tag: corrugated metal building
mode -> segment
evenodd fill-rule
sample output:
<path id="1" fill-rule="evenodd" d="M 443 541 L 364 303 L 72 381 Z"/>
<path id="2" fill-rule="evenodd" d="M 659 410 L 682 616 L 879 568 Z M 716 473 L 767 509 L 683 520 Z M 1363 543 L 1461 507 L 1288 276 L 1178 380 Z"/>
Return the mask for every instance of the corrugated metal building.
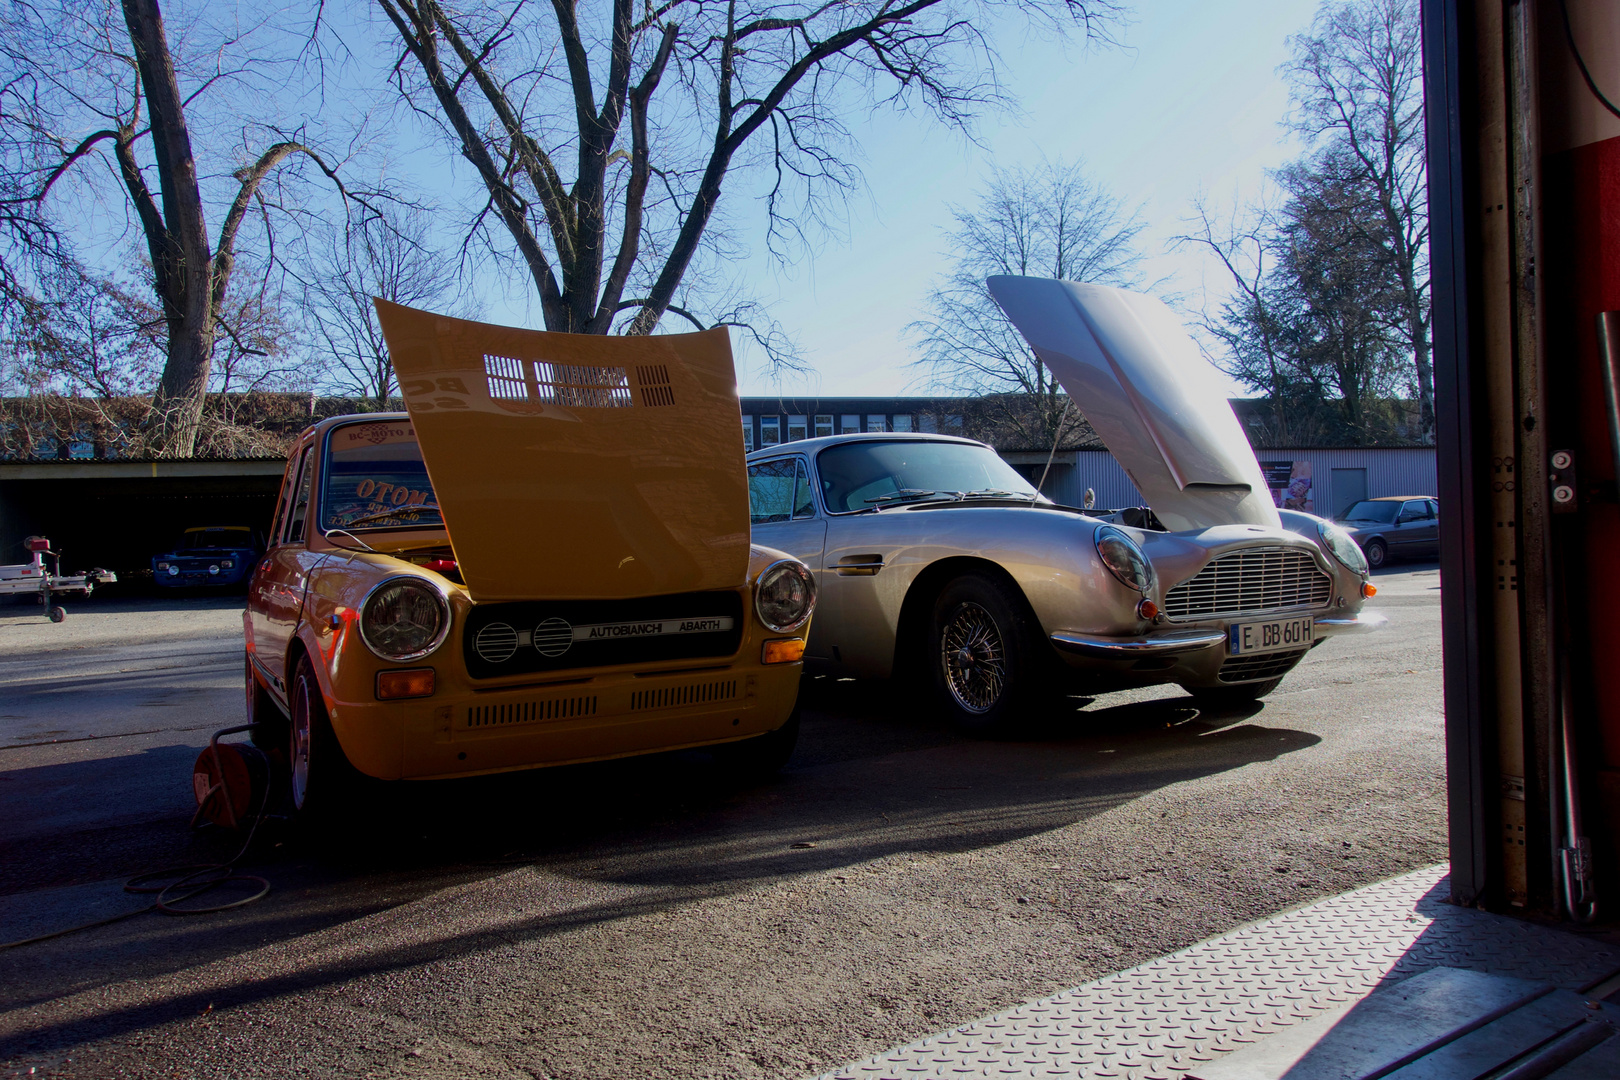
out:
<path id="1" fill-rule="evenodd" d="M 1392 495 L 1437 495 L 1436 458 L 1433 448 L 1269 448 L 1255 451 L 1278 504 L 1330 517 L 1338 514 L 1356 500 Z M 1123 468 L 1107 451 L 1099 450 L 1058 451 L 1041 490 L 1055 501 L 1069 505 L 1082 506 L 1087 487 L 1095 491 L 1096 506 L 1110 508 L 1139 505 L 1143 500 Z M 1040 453 L 1006 452 L 1002 455 L 1033 483 L 1040 483 L 1048 456 Z"/>
<path id="2" fill-rule="evenodd" d="M 1061 448 L 1054 453 L 1012 447 L 1002 441 L 1009 436 L 983 415 L 983 399 L 908 397 L 882 398 L 743 398 L 740 404 L 747 449 L 844 432 L 942 432 L 978 438 L 991 443 L 1019 472 L 1057 502 L 1080 506 L 1088 487 L 1095 492 L 1095 506 L 1106 508 L 1140 505 L 1144 501 L 1123 468 L 1105 449 Z M 1246 426 L 1276 503 L 1324 516 L 1335 516 L 1356 500 L 1391 495 L 1437 495 L 1436 453 L 1432 447 L 1392 446 L 1332 447 L 1278 447 L 1265 445 L 1261 424 Z M 1087 426 L 1075 438 L 1098 445 Z M 1254 402 L 1238 401 L 1244 415 L 1252 413 Z"/>

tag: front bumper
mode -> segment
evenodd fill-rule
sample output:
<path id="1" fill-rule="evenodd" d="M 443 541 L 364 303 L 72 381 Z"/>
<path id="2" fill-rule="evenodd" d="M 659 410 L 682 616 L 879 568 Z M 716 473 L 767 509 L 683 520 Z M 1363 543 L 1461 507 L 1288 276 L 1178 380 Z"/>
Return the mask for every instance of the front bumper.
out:
<path id="1" fill-rule="evenodd" d="M 802 663 L 767 665 L 735 661 L 697 670 L 611 671 L 591 677 L 500 687 L 465 688 L 450 676 L 432 697 L 389 701 L 367 697 L 329 702 L 331 722 L 348 757 L 364 773 L 382 779 L 451 777 L 583 762 L 734 741 L 777 729 L 789 718 L 797 697 Z"/>
<path id="2" fill-rule="evenodd" d="M 1048 639 L 1079 681 L 1099 690 L 1175 682 L 1187 686 L 1215 686 L 1271 679 L 1291 668 L 1313 646 L 1335 635 L 1376 631 L 1387 625 L 1387 618 L 1376 612 L 1338 613 L 1331 611 L 1319 615 L 1307 612 L 1238 616 L 1202 626 L 1159 630 L 1137 635 L 1109 635 L 1067 630 L 1052 631 Z M 1271 617 L 1291 617 L 1295 615 L 1313 615 L 1313 642 L 1295 650 L 1231 656 L 1227 644 L 1231 625 Z"/>
<path id="3" fill-rule="evenodd" d="M 1059 651 L 1090 657 L 1118 660 L 1132 660 L 1147 657 L 1162 657 L 1206 650 L 1225 643 L 1227 634 L 1222 630 L 1187 630 L 1163 632 L 1133 637 L 1110 636 L 1063 631 L 1052 632 L 1050 639 Z"/>

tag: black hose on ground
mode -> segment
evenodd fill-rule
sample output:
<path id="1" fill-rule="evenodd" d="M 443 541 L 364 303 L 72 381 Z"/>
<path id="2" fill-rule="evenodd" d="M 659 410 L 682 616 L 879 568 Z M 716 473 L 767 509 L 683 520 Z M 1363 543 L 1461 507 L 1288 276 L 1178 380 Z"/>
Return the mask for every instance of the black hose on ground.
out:
<path id="1" fill-rule="evenodd" d="M 235 873 L 235 866 L 246 856 L 252 845 L 269 800 L 271 785 L 265 784 L 260 803 L 241 848 L 228 860 L 218 863 L 186 865 L 142 872 L 128 879 L 123 886 L 124 892 L 156 896 L 149 905 L 106 918 L 23 939 L 0 943 L 0 951 L 34 944 L 123 921 L 154 910 L 164 914 L 177 916 L 211 914 L 242 907 L 257 901 L 270 892 L 270 882 L 262 876 Z M 259 889 L 248 896 L 224 903 L 199 906 L 179 906 L 231 882 L 258 883 Z M 155 882 L 174 876 L 174 881 L 160 885 Z M 235 728 L 216 733 L 215 740 L 222 734 L 241 729 Z"/>

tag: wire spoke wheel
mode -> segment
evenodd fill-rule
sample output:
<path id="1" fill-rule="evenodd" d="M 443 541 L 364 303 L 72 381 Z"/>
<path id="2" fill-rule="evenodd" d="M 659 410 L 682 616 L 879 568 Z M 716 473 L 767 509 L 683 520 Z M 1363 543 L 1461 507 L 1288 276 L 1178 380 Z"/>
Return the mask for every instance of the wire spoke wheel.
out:
<path id="1" fill-rule="evenodd" d="M 952 614 L 941 636 L 941 660 L 947 686 L 960 707 L 974 714 L 985 714 L 997 704 L 1006 688 L 1008 677 L 1006 649 L 1002 634 L 990 612 L 976 603 L 966 602 L 959 605 Z"/>

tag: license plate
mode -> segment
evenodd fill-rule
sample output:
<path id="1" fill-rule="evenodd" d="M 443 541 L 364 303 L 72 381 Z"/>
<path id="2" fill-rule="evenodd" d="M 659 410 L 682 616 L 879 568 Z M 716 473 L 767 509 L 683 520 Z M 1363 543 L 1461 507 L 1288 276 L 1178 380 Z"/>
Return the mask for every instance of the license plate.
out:
<path id="1" fill-rule="evenodd" d="M 1312 645 L 1314 625 L 1312 616 L 1232 624 L 1229 630 L 1229 654 L 1234 656 L 1259 654 L 1304 648 Z"/>

